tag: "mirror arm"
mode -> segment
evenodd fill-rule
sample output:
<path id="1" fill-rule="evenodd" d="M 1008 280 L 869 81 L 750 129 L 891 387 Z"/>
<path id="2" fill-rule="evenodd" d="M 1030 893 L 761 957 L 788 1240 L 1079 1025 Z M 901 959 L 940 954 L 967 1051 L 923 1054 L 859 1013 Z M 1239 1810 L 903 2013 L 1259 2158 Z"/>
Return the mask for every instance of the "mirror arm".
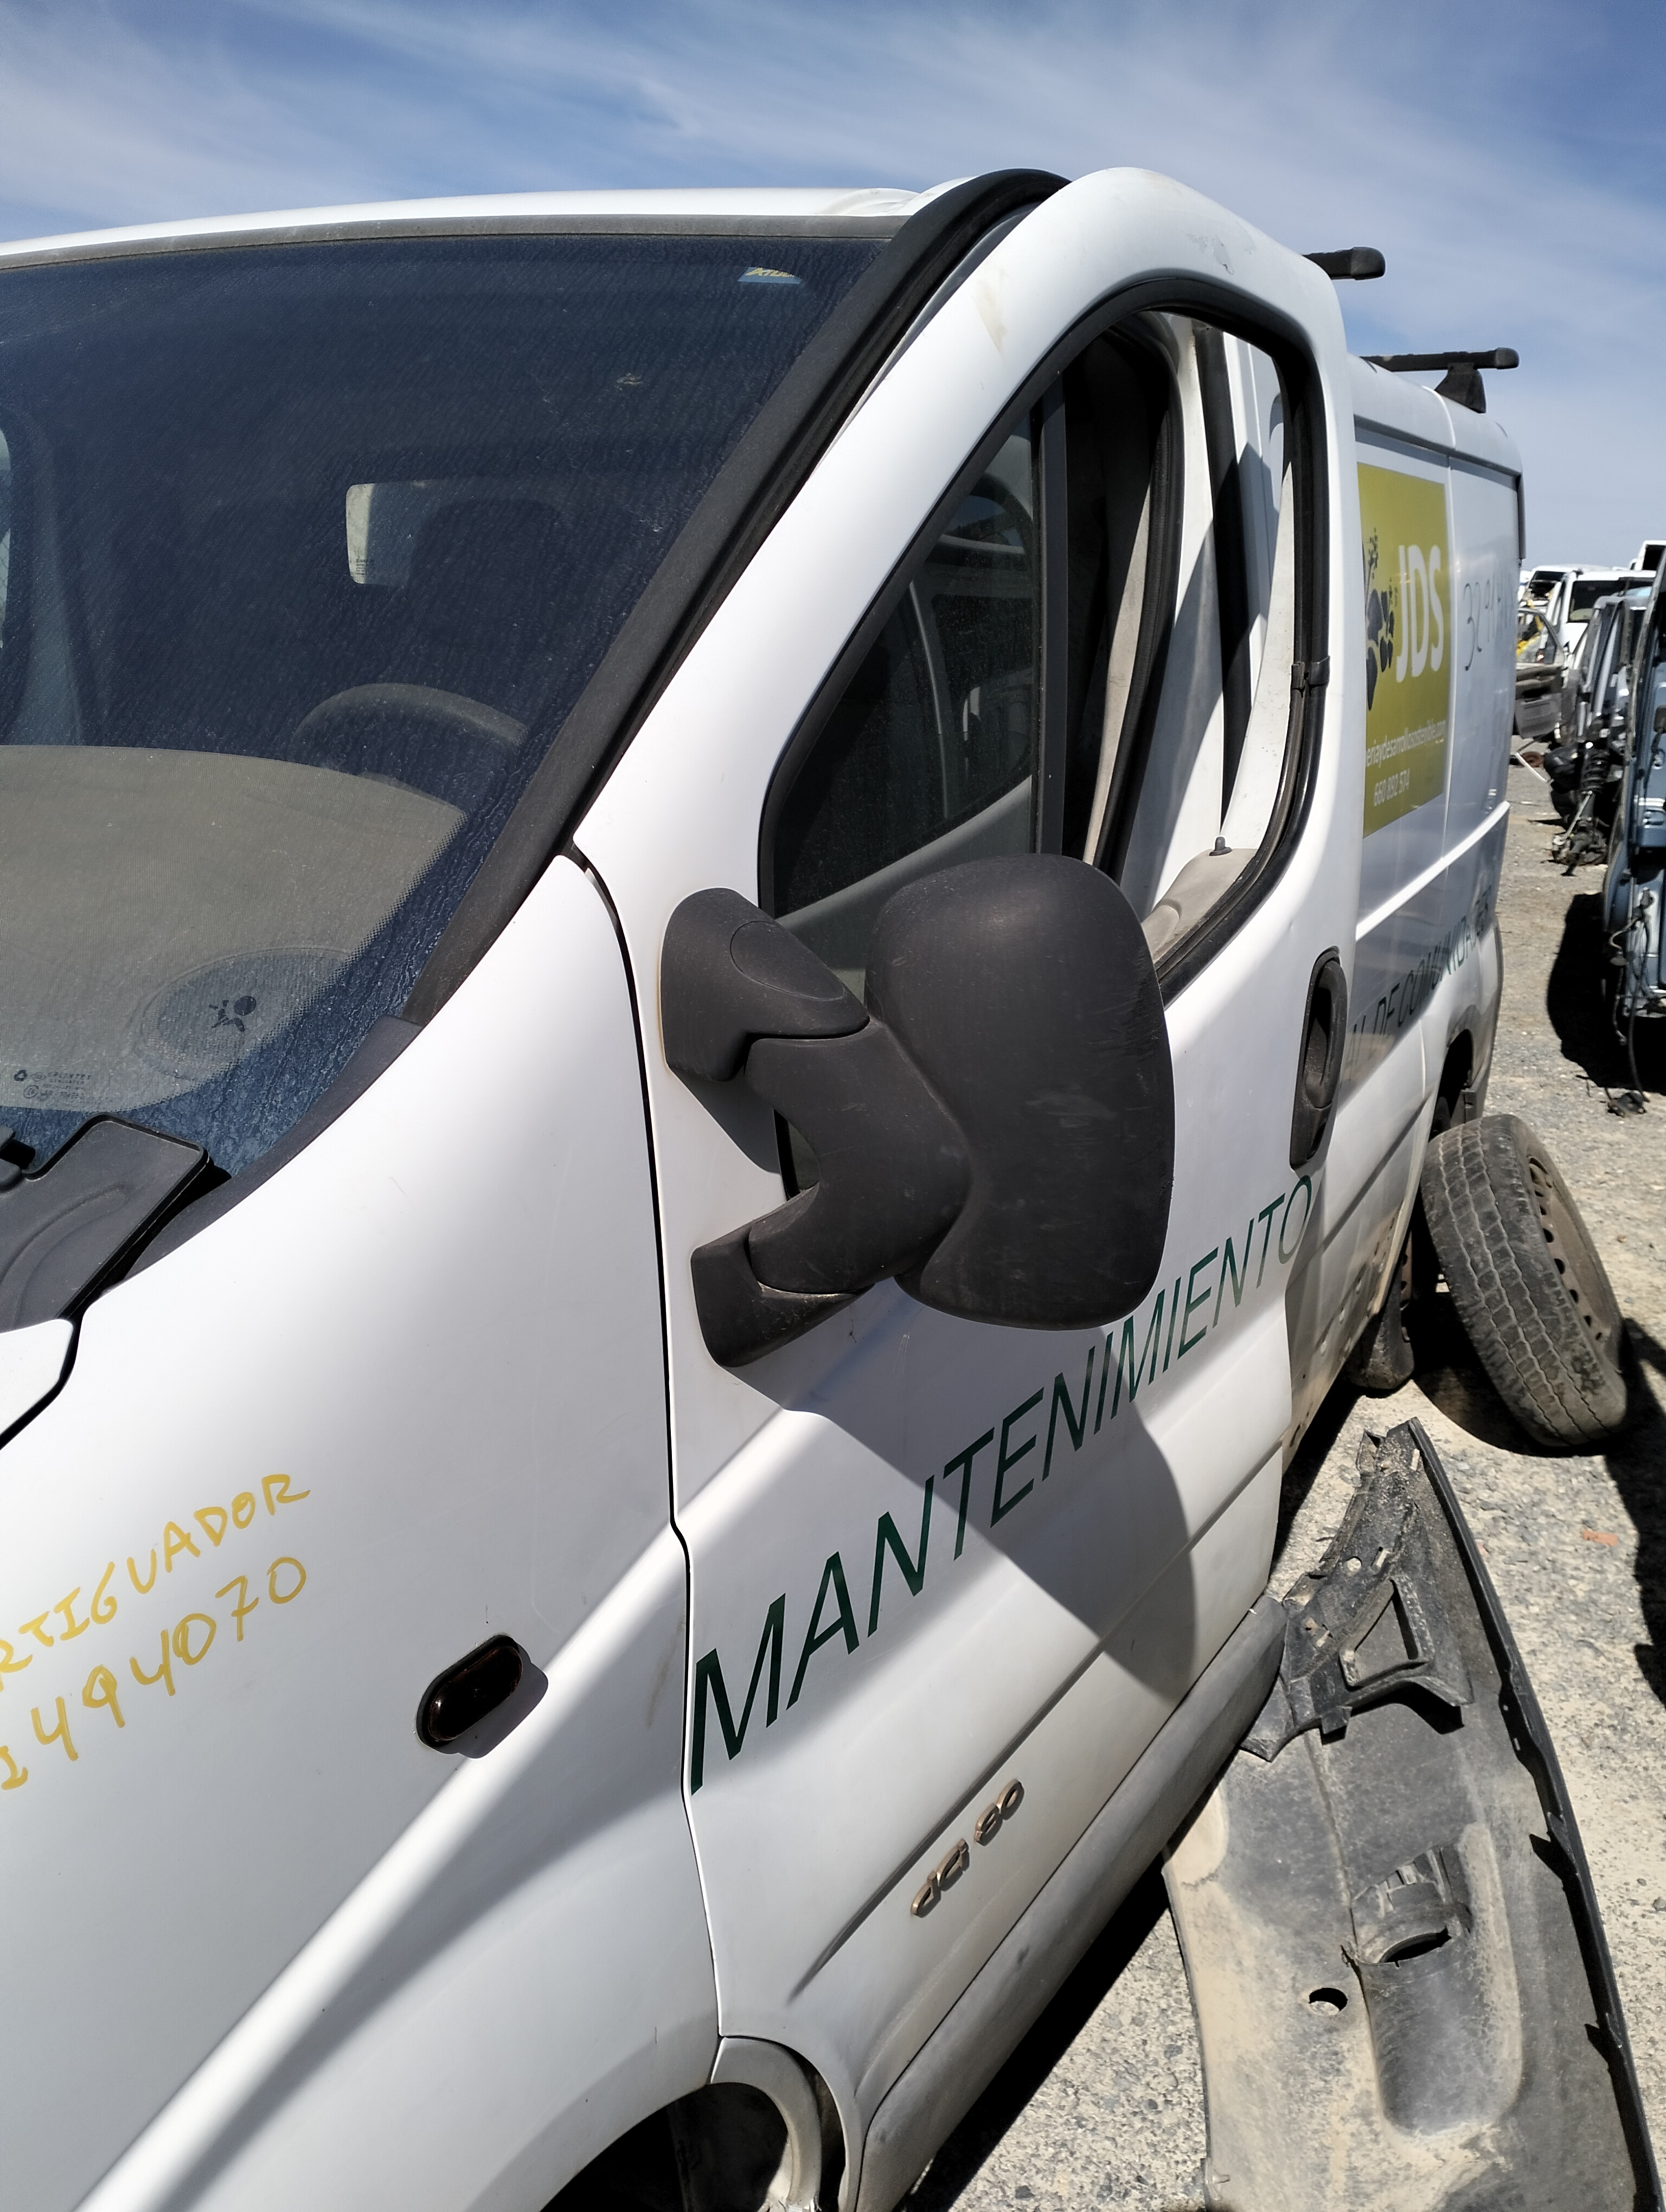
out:
<path id="1" fill-rule="evenodd" d="M 723 1082 L 738 1075 L 752 1043 L 760 1037 L 803 1039 L 844 1036 L 861 1030 L 869 1019 L 865 1008 L 807 946 L 732 890 L 708 890 L 684 899 L 672 916 L 662 947 L 660 987 L 662 1040 L 667 1063 L 684 1079 Z"/>
<path id="2" fill-rule="evenodd" d="M 695 1252 L 690 1263 L 697 1310 L 708 1348 L 722 1365 L 742 1365 L 806 1330 L 881 1279 L 922 1264 L 964 1204 L 970 1173 L 965 1146 L 953 1120 L 887 1026 L 873 1018 L 806 945 L 734 892 L 714 890 L 684 901 L 668 925 L 661 963 L 661 1021 L 667 1061 L 680 1076 L 697 1081 L 727 1081 L 744 1073 L 748 1087 L 799 1130 L 817 1156 L 820 1177 L 815 1188 Z"/>

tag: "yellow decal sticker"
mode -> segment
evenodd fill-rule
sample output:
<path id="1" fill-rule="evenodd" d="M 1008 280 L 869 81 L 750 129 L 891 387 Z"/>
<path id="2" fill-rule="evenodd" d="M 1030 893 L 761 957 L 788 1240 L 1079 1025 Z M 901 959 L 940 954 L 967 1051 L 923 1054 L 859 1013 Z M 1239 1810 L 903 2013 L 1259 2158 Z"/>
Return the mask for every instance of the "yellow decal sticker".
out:
<path id="1" fill-rule="evenodd" d="M 1368 836 L 1444 792 L 1450 708 L 1450 562 L 1445 486 L 1395 470 L 1361 465 L 1359 472 L 1365 586 L 1367 715 L 1364 830 Z"/>

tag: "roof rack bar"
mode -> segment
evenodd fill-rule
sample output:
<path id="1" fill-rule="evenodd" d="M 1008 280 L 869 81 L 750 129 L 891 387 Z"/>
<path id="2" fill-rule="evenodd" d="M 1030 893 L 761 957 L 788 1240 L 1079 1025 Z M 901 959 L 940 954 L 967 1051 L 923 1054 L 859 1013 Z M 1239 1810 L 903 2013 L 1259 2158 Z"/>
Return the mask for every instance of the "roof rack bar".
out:
<path id="1" fill-rule="evenodd" d="M 1362 358 L 1386 370 L 1399 372 L 1443 370 L 1458 368 L 1508 369 L 1519 366 L 1519 356 L 1511 348 L 1498 348 L 1484 351 L 1444 350 L 1436 352 L 1389 355 L 1366 355 Z"/>
<path id="2" fill-rule="evenodd" d="M 1304 257 L 1313 263 L 1327 276 L 1336 281 L 1365 281 L 1381 277 L 1385 272 L 1386 264 L 1383 253 L 1377 248 L 1356 246 L 1351 248 L 1310 252 Z"/>

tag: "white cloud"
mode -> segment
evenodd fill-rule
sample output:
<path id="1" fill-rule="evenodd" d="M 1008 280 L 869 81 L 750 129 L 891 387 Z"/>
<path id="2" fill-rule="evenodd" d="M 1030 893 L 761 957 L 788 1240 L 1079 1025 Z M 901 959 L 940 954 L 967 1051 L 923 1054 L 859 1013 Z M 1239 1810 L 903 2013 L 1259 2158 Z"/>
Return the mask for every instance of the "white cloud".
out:
<path id="1" fill-rule="evenodd" d="M 1343 297 L 1354 343 L 1375 350 L 1447 343 L 1517 345 L 1523 369 L 1489 380 L 1493 403 L 1524 450 L 1533 550 L 1602 558 L 1666 526 L 1666 445 L 1651 385 L 1666 336 L 1666 244 L 1653 193 L 1568 128 L 1582 65 L 1619 143 L 1630 79 L 1599 21 L 1577 57 L 1545 0 L 1499 0 L 1463 12 L 1417 0 L 1400 7 L 1193 4 L 836 0 L 815 10 L 782 0 L 699 0 L 619 6 L 488 0 L 467 8 L 435 0 L 197 0 L 167 7 L 104 0 L 0 0 L 0 234 L 416 192 L 702 180 L 910 184 L 1015 163 L 1075 173 L 1129 161 L 1183 177 L 1296 246 L 1373 242 L 1389 256 L 1389 280 Z"/>

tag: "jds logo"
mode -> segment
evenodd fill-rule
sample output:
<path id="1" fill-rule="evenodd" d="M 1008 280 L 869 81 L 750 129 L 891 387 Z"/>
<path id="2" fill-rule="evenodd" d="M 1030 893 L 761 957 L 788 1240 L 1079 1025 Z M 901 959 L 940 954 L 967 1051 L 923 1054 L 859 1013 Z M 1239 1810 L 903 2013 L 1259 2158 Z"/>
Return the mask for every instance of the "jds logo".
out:
<path id="1" fill-rule="evenodd" d="M 1364 826 L 1366 836 L 1437 796 L 1444 790 L 1450 695 L 1449 636 L 1450 598 L 1448 524 L 1444 486 L 1389 469 L 1363 465 L 1359 470 L 1365 604 L 1367 720 Z"/>

